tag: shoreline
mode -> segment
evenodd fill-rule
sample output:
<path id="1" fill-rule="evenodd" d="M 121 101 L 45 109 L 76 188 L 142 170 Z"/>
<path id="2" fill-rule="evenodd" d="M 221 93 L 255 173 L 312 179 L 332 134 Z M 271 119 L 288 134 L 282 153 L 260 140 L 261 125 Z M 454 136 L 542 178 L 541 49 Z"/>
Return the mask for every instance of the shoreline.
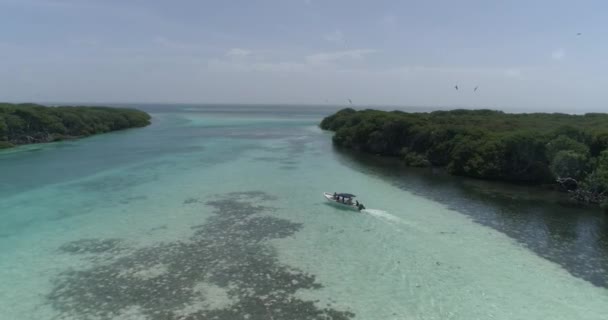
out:
<path id="1" fill-rule="evenodd" d="M 323 119 L 319 125 L 321 129 L 333 132 L 332 142 L 335 146 L 377 156 L 394 158 L 408 166 L 440 168 L 451 175 L 489 181 L 498 181 L 516 185 L 528 185 L 556 191 L 581 203 L 602 206 L 606 211 L 608 204 L 608 114 L 587 114 L 580 116 L 560 114 L 512 114 L 491 110 L 464 110 L 438 111 L 427 113 L 408 113 L 399 111 L 357 110 L 346 108 Z"/>
<path id="2" fill-rule="evenodd" d="M 33 144 L 48 143 L 66 140 L 73 140 L 104 133 L 147 126 L 151 124 L 151 115 L 141 110 L 125 108 L 96 106 L 54 106 L 50 107 L 36 104 L 22 104 L 0 103 L 0 150 L 12 148 L 18 146 Z"/>

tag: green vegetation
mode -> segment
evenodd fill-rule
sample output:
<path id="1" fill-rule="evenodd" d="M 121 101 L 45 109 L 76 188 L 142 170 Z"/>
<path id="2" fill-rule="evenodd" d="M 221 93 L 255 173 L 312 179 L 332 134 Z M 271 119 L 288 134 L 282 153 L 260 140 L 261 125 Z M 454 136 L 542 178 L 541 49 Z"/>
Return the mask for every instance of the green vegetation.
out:
<path id="1" fill-rule="evenodd" d="M 537 113 L 527 114 L 511 114 L 490 110 L 467 110 L 437 111 L 429 113 L 408 113 L 397 111 L 388 112 L 373 110 L 356 111 L 348 107 L 324 119 L 320 125 L 321 129 L 336 131 L 333 140 L 335 145 L 380 155 L 400 157 L 410 166 L 425 166 L 429 165 L 446 167 L 451 174 L 478 178 L 530 184 L 560 183 L 577 200 L 590 203 L 601 203 L 608 208 L 606 193 L 608 193 L 608 114 L 593 114 L 577 115 Z"/>
<path id="2" fill-rule="evenodd" d="M 95 134 L 135 127 L 142 127 L 150 124 L 150 116 L 146 113 L 138 110 L 130 109 L 102 107 L 46 107 L 34 104 L 18 104 L 0 103 L 0 149 L 22 144 L 48 142 L 79 137 L 83 137 Z"/>

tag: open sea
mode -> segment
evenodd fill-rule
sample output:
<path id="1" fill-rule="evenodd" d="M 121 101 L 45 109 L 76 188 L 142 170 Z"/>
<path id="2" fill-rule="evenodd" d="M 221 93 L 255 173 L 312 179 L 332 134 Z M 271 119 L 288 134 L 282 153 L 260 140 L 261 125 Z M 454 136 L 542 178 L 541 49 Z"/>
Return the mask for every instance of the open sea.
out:
<path id="1" fill-rule="evenodd" d="M 608 217 L 595 208 L 576 208 L 561 200 L 561 196 L 538 188 L 507 185 L 448 176 L 439 170 L 405 168 L 394 160 L 342 151 L 332 147 L 331 134 L 317 128 L 322 118 L 338 110 L 333 107 L 241 105 L 133 105 L 152 114 L 152 126 L 57 143 L 24 146 L 0 152 L 0 320 L 80 319 L 252 319 L 308 319 L 525 320 L 540 319 L 595 320 L 608 319 Z M 360 213 L 334 207 L 321 196 L 325 192 L 352 192 L 368 208 Z"/>

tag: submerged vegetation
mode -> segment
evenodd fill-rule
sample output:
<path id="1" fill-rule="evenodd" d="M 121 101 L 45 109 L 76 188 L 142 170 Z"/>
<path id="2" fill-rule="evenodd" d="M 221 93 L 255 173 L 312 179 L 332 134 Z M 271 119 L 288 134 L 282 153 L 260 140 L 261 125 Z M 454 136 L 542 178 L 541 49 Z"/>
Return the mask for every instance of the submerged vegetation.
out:
<path id="1" fill-rule="evenodd" d="M 18 104 L 0 103 L 0 149 L 22 144 L 48 142 L 66 139 L 89 136 L 95 134 L 136 127 L 142 127 L 150 124 L 150 116 L 145 112 L 133 109 L 101 107 L 47 107 L 35 104 Z"/>
<path id="2" fill-rule="evenodd" d="M 410 166 L 444 166 L 451 174 L 491 180 L 500 180 L 518 183 L 535 184 L 555 183 L 567 191 L 578 201 L 608 206 L 608 114 L 592 114 L 578 115 L 537 113 L 525 114 L 512 114 L 490 110 L 466 110 L 438 111 L 427 113 L 409 113 L 397 111 L 357 110 L 346 108 L 326 118 L 320 124 L 322 129 L 336 131 L 333 140 L 335 145 L 375 154 L 402 158 Z"/>

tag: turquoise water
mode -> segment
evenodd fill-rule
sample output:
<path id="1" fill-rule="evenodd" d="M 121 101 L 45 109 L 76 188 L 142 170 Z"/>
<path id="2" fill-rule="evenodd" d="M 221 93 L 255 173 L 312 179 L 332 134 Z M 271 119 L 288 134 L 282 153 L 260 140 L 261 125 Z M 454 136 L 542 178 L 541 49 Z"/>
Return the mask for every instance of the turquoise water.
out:
<path id="1" fill-rule="evenodd" d="M 530 197 L 528 189 L 491 190 L 497 186 L 403 169 L 392 163 L 345 154 L 331 148 L 331 134 L 319 130 L 316 125 L 331 109 L 316 108 L 245 106 L 226 107 L 166 106 L 144 106 L 153 116 L 152 126 L 73 141 L 22 147 L 0 153 L 0 319 L 489 319 L 605 319 L 608 310 L 606 229 L 604 218 L 595 212 L 568 208 L 549 200 Z M 343 191 L 356 193 L 369 209 L 360 214 L 329 206 L 320 195 L 325 191 Z"/>

